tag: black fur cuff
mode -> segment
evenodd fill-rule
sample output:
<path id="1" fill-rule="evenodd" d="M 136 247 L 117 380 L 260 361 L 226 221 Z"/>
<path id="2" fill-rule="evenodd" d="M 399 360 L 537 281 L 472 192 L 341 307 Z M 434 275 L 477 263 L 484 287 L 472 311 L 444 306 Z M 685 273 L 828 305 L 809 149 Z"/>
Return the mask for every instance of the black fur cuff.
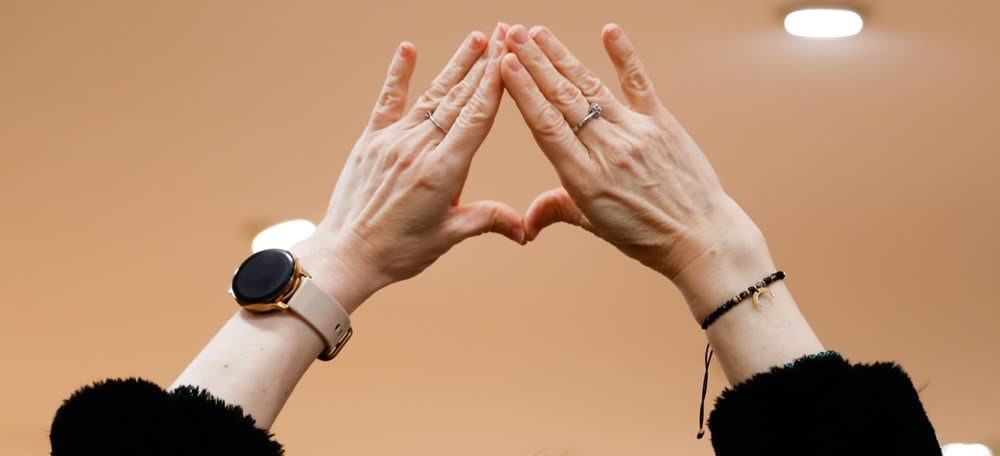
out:
<path id="1" fill-rule="evenodd" d="M 709 420 L 713 446 L 718 456 L 739 455 L 918 455 L 941 455 L 941 450 L 932 426 L 909 377 L 900 367 L 892 363 L 852 364 L 838 357 L 822 357 L 801 360 L 792 367 L 775 368 L 724 392 L 718 400 Z"/>
<path id="2" fill-rule="evenodd" d="M 213 455 L 230 454 L 272 456 L 284 454 L 282 448 L 267 431 L 256 428 L 252 418 L 245 415 L 240 407 L 228 405 L 204 391 L 191 387 L 183 387 L 169 393 L 153 383 L 140 379 L 131 378 L 106 380 L 78 390 L 58 410 L 53 422 L 50 435 L 53 456 L 88 455 Z"/>

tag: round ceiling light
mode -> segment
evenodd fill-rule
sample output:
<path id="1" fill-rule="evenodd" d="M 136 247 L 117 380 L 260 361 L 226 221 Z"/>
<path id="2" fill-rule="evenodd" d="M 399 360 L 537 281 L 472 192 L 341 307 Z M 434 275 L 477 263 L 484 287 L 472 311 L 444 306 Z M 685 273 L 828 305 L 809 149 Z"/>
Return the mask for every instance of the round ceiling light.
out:
<path id="1" fill-rule="evenodd" d="M 789 34 L 801 37 L 814 38 L 839 38 L 852 36 L 857 34 L 863 29 L 863 18 L 856 12 L 844 9 L 802 9 L 791 12 L 787 15 L 784 22 L 785 27 Z"/>
<path id="2" fill-rule="evenodd" d="M 949 444 L 943 446 L 942 450 L 943 456 L 992 456 L 993 453 L 986 446 L 979 444 Z"/>
<path id="3" fill-rule="evenodd" d="M 292 220 L 274 225 L 261 231 L 252 241 L 252 251 L 257 252 L 267 249 L 276 248 L 287 249 L 296 243 L 310 236 L 315 230 L 315 225 L 311 222 L 307 220 Z"/>

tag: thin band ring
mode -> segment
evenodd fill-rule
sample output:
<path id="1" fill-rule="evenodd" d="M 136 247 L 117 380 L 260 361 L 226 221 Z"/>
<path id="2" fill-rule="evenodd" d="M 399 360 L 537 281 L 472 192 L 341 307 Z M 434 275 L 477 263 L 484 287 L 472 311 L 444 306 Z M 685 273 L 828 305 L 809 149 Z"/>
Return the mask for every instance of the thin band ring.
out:
<path id="1" fill-rule="evenodd" d="M 602 112 L 602 108 L 599 103 L 594 102 L 590 105 L 588 114 L 578 123 L 573 127 L 572 131 L 576 133 L 579 131 L 590 121 L 601 116 Z"/>
<path id="2" fill-rule="evenodd" d="M 436 120 L 433 116 L 433 111 L 427 111 L 425 114 L 425 118 L 431 122 L 434 126 L 440 130 L 446 135 L 449 133 L 448 129 L 443 126 L 439 123 Z"/>

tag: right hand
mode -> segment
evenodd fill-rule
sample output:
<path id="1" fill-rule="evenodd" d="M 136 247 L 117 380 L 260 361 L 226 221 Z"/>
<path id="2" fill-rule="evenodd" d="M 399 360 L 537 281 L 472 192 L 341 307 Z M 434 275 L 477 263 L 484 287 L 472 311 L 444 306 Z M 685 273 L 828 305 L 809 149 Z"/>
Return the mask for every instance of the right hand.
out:
<path id="1" fill-rule="evenodd" d="M 506 49 L 503 40 L 507 25 L 499 24 L 490 40 L 480 32 L 471 33 L 445 68 L 410 110 L 406 111 L 408 85 L 416 60 L 416 50 L 408 43 L 401 44 L 389 68 L 386 82 L 367 127 L 348 158 L 332 196 L 326 216 L 311 237 L 293 248 L 319 284 L 351 311 L 377 290 L 391 283 L 412 277 L 426 268 L 452 247 L 466 238 L 488 232 L 499 233 L 518 243 L 524 240 L 522 215 L 507 205 L 493 200 L 460 204 L 460 197 L 473 157 L 492 126 L 503 92 L 498 63 Z M 447 135 L 424 117 L 427 112 L 434 112 L 434 118 L 448 130 Z"/>
<path id="2" fill-rule="evenodd" d="M 682 273 L 719 254 L 722 247 L 753 248 L 752 256 L 762 260 L 747 277 L 732 280 L 753 283 L 772 270 L 761 233 L 743 210 L 724 192 L 718 177 L 699 147 L 660 101 L 631 42 L 617 25 L 608 25 L 603 32 L 603 42 L 619 77 L 626 103 L 619 101 L 594 73 L 582 65 L 548 29 L 538 26 L 529 31 L 517 24 L 507 34 L 508 53 L 501 68 L 506 90 L 511 94 L 542 151 L 555 168 L 563 186 L 539 195 L 525 214 L 527 240 L 533 240 L 544 227 L 556 222 L 566 222 L 583 227 L 614 245 L 624 253 L 671 279 L 684 291 L 691 291 Z M 572 127 L 587 115 L 591 102 L 601 104 L 604 113 L 574 133 Z M 719 274 L 718 263 L 708 260 L 708 269 L 695 272 L 695 281 Z"/>

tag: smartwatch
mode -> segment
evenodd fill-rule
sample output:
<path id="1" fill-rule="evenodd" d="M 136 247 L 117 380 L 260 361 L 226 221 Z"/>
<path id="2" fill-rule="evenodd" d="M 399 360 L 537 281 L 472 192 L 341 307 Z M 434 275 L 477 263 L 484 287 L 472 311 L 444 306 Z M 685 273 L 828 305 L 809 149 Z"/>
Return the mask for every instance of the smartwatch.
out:
<path id="1" fill-rule="evenodd" d="M 353 334 L 348 314 L 339 302 L 316 285 L 297 259 L 291 252 L 280 249 L 267 249 L 253 254 L 240 265 L 232 279 L 231 294 L 243 309 L 256 313 L 290 312 L 304 321 L 319 334 L 325 344 L 325 348 L 318 358 L 325 361 L 333 360 Z"/>

